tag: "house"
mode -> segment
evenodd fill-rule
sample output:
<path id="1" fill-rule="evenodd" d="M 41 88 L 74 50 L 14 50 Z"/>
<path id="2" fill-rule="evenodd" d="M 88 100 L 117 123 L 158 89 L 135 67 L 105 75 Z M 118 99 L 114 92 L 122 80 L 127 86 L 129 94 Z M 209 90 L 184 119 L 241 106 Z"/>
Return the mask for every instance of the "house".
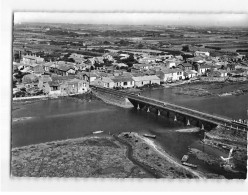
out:
<path id="1" fill-rule="evenodd" d="M 55 74 L 63 76 L 74 75 L 76 72 L 73 66 L 64 64 L 60 64 L 58 65 L 54 68 L 54 72 Z"/>
<path id="2" fill-rule="evenodd" d="M 108 88 L 114 88 L 115 84 L 113 80 L 111 78 L 107 77 L 101 77 L 95 80 L 90 84 L 95 85 Z"/>
<path id="3" fill-rule="evenodd" d="M 134 86 L 139 87 L 149 84 L 156 84 L 160 85 L 160 79 L 159 77 L 155 75 L 151 75 L 147 76 L 146 75 L 144 76 L 133 76 L 132 78 L 134 81 Z"/>
<path id="4" fill-rule="evenodd" d="M 119 56 L 121 60 L 129 58 L 129 54 L 123 54 L 125 53 L 119 55 Z"/>
<path id="5" fill-rule="evenodd" d="M 206 60 L 204 58 L 200 56 L 195 56 L 197 57 L 188 58 L 186 61 L 193 65 L 196 64 L 201 64 Z"/>
<path id="6" fill-rule="evenodd" d="M 40 56 L 32 55 L 27 55 L 23 56 L 23 60 L 22 58 L 23 63 L 28 65 L 40 63 L 44 62 L 44 58 L 38 57 Z"/>
<path id="7" fill-rule="evenodd" d="M 59 76 L 55 77 L 52 77 L 52 81 L 48 81 L 48 83 L 43 84 L 43 90 L 46 94 L 54 96 L 53 95 L 59 96 L 62 95 L 68 95 L 73 94 L 84 93 L 88 91 L 89 89 L 89 84 L 86 82 L 77 78 L 74 76 Z"/>
<path id="8" fill-rule="evenodd" d="M 197 71 L 199 75 L 203 75 L 207 73 L 207 71 L 211 69 L 212 66 L 211 66 L 207 64 L 198 64 L 194 66 L 195 70 Z"/>
<path id="9" fill-rule="evenodd" d="M 115 87 L 128 88 L 134 87 L 134 79 L 133 81 L 132 77 L 118 76 L 116 76 L 110 79 L 113 80 Z"/>
<path id="10" fill-rule="evenodd" d="M 166 60 L 165 63 L 167 68 L 169 68 L 176 67 L 176 63 L 175 60 Z"/>
<path id="11" fill-rule="evenodd" d="M 51 70 L 51 66 L 55 63 L 49 62 L 47 62 L 43 64 L 44 68 L 45 73 L 46 72 L 50 72 Z"/>
<path id="12" fill-rule="evenodd" d="M 23 76 L 22 81 L 23 84 L 28 84 L 36 82 L 38 82 L 38 76 L 34 74 L 27 74 Z"/>
<path id="13" fill-rule="evenodd" d="M 198 74 L 198 72 L 194 70 L 185 70 L 184 73 L 185 78 L 189 78 L 188 79 L 196 77 Z"/>
<path id="14" fill-rule="evenodd" d="M 195 51 L 194 55 L 196 56 L 200 56 L 205 57 L 210 56 L 210 53 L 206 51 L 205 52 L 203 51 Z"/>
<path id="15" fill-rule="evenodd" d="M 76 64 L 75 66 L 75 70 L 76 69 L 79 71 L 85 71 L 88 66 L 88 65 L 84 63 L 79 63 L 81 64 Z"/>
<path id="16" fill-rule="evenodd" d="M 110 62 L 114 61 L 113 55 L 112 57 L 110 54 L 104 54 L 103 56 L 105 60 L 109 61 Z"/>
<path id="17" fill-rule="evenodd" d="M 89 84 L 85 81 L 79 79 L 73 78 L 75 79 L 65 80 L 61 83 L 61 93 L 62 95 L 79 94 L 87 92 L 89 89 Z"/>
<path id="18" fill-rule="evenodd" d="M 183 70 L 179 69 L 180 68 L 171 69 L 165 68 L 167 69 L 163 69 L 159 71 L 157 71 L 156 75 L 160 78 L 161 82 L 175 81 L 184 79 L 185 78 L 183 74 Z"/>
<path id="19" fill-rule="evenodd" d="M 51 80 L 52 82 L 52 78 L 48 75 L 41 75 L 38 80 L 38 85 L 39 89 L 43 90 L 44 91 L 46 87 L 46 83 L 47 85 Z"/>
<path id="20" fill-rule="evenodd" d="M 60 85 L 59 81 L 55 80 L 57 81 L 53 81 L 53 80 L 45 84 L 44 85 L 43 89 L 44 93 L 49 95 L 54 96 L 54 95 L 57 96 L 61 95 Z"/>
<path id="21" fill-rule="evenodd" d="M 228 71 L 224 70 L 219 70 L 221 69 L 217 70 L 214 72 L 218 72 L 219 76 L 222 77 L 227 77 L 228 73 Z"/>
<path id="22" fill-rule="evenodd" d="M 37 65 L 33 67 L 33 72 L 38 75 L 44 74 L 44 69 L 43 65 L 39 64 L 37 64 Z"/>
<path id="23" fill-rule="evenodd" d="M 120 69 L 123 68 L 128 68 L 128 65 L 123 63 L 113 63 L 113 65 L 114 65 Z"/>
<path id="24" fill-rule="evenodd" d="M 179 64 L 177 67 L 184 71 L 188 70 L 192 70 L 193 68 L 192 64 L 188 63 L 182 63 L 184 64 Z"/>
<path id="25" fill-rule="evenodd" d="M 133 68 L 134 68 L 141 71 L 144 70 L 148 70 L 153 66 L 149 64 L 133 64 Z"/>
<path id="26" fill-rule="evenodd" d="M 157 58 L 147 57 L 143 57 L 145 58 L 141 58 L 137 61 L 140 63 L 148 64 L 151 63 L 156 63 L 158 61 Z"/>
<path id="27" fill-rule="evenodd" d="M 92 82 L 98 78 L 99 77 L 96 73 L 92 72 L 81 72 L 77 74 L 79 77 L 81 79 L 88 82 Z"/>

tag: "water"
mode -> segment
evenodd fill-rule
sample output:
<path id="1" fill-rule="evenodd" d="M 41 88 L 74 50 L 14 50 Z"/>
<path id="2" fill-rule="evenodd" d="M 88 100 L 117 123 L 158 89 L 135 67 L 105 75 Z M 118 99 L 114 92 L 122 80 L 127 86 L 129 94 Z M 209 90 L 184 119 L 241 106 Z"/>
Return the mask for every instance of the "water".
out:
<path id="1" fill-rule="evenodd" d="M 15 147 L 57 140 L 63 140 L 63 139 L 80 137 L 90 135 L 95 131 L 103 131 L 106 133 L 116 133 L 126 131 L 144 132 L 156 129 L 162 131 L 181 128 L 183 124 L 175 123 L 166 118 L 159 118 L 154 115 L 132 109 L 126 109 L 106 104 L 100 101 L 85 102 L 81 102 L 62 99 L 63 100 L 54 100 L 42 101 L 26 105 L 19 109 L 12 111 L 12 118 L 29 117 L 33 118 L 12 123 L 12 146 Z"/>
<path id="2" fill-rule="evenodd" d="M 68 98 L 62 99 L 42 101 L 20 106 L 12 112 L 12 118 L 32 117 L 25 120 L 21 120 L 12 124 L 12 147 L 16 147 L 58 140 L 81 137 L 91 135 L 95 131 L 103 130 L 105 134 L 119 133 L 125 131 L 132 131 L 142 133 L 151 133 L 157 135 L 156 142 L 160 145 L 171 155 L 180 161 L 183 155 L 187 153 L 189 147 L 196 148 L 202 150 L 202 146 L 199 141 L 204 137 L 199 133 L 183 133 L 175 132 L 176 129 L 185 128 L 184 124 L 174 121 L 162 116 L 158 116 L 154 113 L 148 113 L 133 108 L 127 109 L 106 104 L 100 101 L 84 102 L 77 99 Z M 243 104 L 247 106 L 247 95 L 216 98 L 212 98 L 208 100 L 204 98 L 196 98 L 181 96 L 175 96 L 169 93 L 170 88 L 163 90 L 152 90 L 143 92 L 144 95 L 162 100 L 168 101 L 208 112 L 215 112 L 219 114 L 224 114 L 230 117 L 235 117 L 237 112 L 239 117 L 243 117 L 245 112 L 244 106 L 241 110 L 238 106 L 229 107 L 235 102 Z M 223 172 L 219 167 L 211 167 L 196 159 L 190 158 L 192 163 L 198 163 L 200 170 L 221 174 L 231 178 L 240 177 L 239 174 L 230 174 Z M 205 151 L 217 157 L 221 156 L 227 156 L 222 151 L 205 146 Z M 239 98 L 238 102 L 236 98 Z M 244 98 L 242 103 L 242 98 Z"/>
<path id="3" fill-rule="evenodd" d="M 175 93 L 175 89 L 171 88 L 167 88 L 165 89 L 147 90 L 142 92 L 141 94 L 145 96 L 149 97 L 163 101 L 167 101 L 173 103 L 183 106 L 195 109 L 200 111 L 205 112 L 212 114 L 224 116 L 235 119 L 246 119 L 248 118 L 247 114 L 248 106 L 248 94 L 246 94 L 238 96 L 234 96 L 212 97 L 197 97 L 186 95 L 176 95 Z"/>

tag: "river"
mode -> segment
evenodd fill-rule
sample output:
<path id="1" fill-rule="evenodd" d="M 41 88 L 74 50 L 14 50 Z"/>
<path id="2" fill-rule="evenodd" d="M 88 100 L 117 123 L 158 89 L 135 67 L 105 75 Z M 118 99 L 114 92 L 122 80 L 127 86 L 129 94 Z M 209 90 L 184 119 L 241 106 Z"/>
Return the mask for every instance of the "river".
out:
<path id="1" fill-rule="evenodd" d="M 232 95 L 230 96 L 224 96 L 220 97 L 216 96 L 210 97 L 199 97 L 187 95 L 179 95 L 175 94 L 175 88 L 167 88 L 163 89 L 147 90 L 141 93 L 142 95 L 156 99 L 173 103 L 205 112 L 212 114 L 224 116 L 235 119 L 240 119 L 238 118 L 246 119 L 248 118 L 247 114 L 248 106 L 248 94 L 241 95 L 237 96 Z"/>
<path id="2" fill-rule="evenodd" d="M 188 148 L 191 147 L 199 149 L 216 156 L 227 155 L 216 149 L 206 146 L 201 145 L 200 142 L 202 135 L 198 133 L 179 133 L 174 130 L 185 128 L 184 124 L 179 122 L 175 122 L 165 117 L 159 116 L 153 113 L 148 113 L 132 108 L 126 109 L 107 104 L 101 101 L 96 100 L 89 102 L 82 101 L 74 98 L 65 98 L 59 99 L 40 101 L 24 105 L 18 105 L 12 112 L 12 119 L 21 119 L 25 116 L 24 120 L 20 120 L 12 123 L 12 147 L 18 147 L 27 145 L 71 138 L 75 138 L 90 135 L 95 131 L 103 130 L 105 134 L 114 134 L 125 131 L 132 131 L 142 133 L 151 133 L 157 135 L 156 143 L 160 145 L 171 155 L 180 161 L 181 157 L 188 152 Z M 215 112 L 219 114 L 225 114 L 230 117 L 235 116 L 231 113 L 239 113 L 238 117 L 243 117 L 245 112 L 245 108 L 241 109 L 237 106 L 229 107 L 224 104 L 233 105 L 236 101 L 239 105 L 243 97 L 246 101 L 247 95 L 216 98 L 210 99 L 208 103 L 212 105 L 207 105 L 207 99 L 201 98 L 185 98 L 181 96 L 174 96 L 166 90 L 158 90 L 150 90 L 143 92 L 143 95 L 180 104 L 204 111 L 211 112 Z M 241 178 L 239 174 L 233 174 L 227 173 L 217 167 L 211 167 L 196 159 L 192 158 L 190 162 L 200 164 L 200 170 L 223 175 L 228 178 Z M 243 100 L 243 105 L 248 105 Z M 239 101 L 235 100 L 240 97 Z"/>

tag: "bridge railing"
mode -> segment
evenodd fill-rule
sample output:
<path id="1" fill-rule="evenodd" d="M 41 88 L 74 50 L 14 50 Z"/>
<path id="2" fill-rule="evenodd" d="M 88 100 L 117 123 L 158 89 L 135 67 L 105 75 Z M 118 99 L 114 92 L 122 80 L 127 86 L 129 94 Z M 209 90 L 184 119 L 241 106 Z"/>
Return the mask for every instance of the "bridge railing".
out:
<path id="1" fill-rule="evenodd" d="M 221 116 L 217 114 L 216 113 L 212 114 L 207 113 L 192 109 L 187 107 L 181 106 L 174 104 L 166 102 L 164 102 L 160 100 L 153 99 L 148 97 L 138 95 L 134 93 L 130 92 L 125 92 L 113 89 L 106 88 L 102 87 L 94 86 L 92 87 L 98 89 L 102 90 L 110 92 L 108 93 L 113 93 L 117 94 L 141 101 L 149 103 L 149 102 L 163 107 L 166 106 L 171 108 L 172 109 L 176 109 L 180 111 L 180 110 L 185 112 L 186 111 L 192 114 L 197 114 L 201 116 L 201 117 L 205 117 L 216 121 L 216 120 L 222 123 L 224 122 L 228 123 L 232 123 L 232 121 L 231 119 L 227 117 Z"/>

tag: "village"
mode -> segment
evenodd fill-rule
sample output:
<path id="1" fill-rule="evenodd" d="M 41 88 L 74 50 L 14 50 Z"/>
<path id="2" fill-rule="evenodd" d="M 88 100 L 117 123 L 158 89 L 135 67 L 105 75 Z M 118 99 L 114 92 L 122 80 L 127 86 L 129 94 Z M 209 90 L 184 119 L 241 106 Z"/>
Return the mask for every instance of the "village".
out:
<path id="1" fill-rule="evenodd" d="M 184 46 L 180 55 L 173 55 L 161 51 L 149 49 L 128 49 L 124 50 L 110 49 L 105 49 L 104 55 L 95 57 L 74 53 L 61 53 L 61 56 L 56 60 L 51 60 L 47 61 L 36 53 L 31 51 L 20 53 L 21 58 L 19 62 L 13 61 L 13 98 L 21 97 L 44 96 L 54 97 L 85 93 L 90 91 L 90 86 L 97 86 L 114 89 L 138 89 L 144 87 L 165 87 L 174 84 L 178 84 L 186 82 L 206 81 L 210 82 L 239 81 L 246 81 L 248 74 L 248 56 L 237 53 L 231 56 L 226 55 L 216 56 L 211 56 L 211 52 L 205 51 L 187 51 Z"/>

